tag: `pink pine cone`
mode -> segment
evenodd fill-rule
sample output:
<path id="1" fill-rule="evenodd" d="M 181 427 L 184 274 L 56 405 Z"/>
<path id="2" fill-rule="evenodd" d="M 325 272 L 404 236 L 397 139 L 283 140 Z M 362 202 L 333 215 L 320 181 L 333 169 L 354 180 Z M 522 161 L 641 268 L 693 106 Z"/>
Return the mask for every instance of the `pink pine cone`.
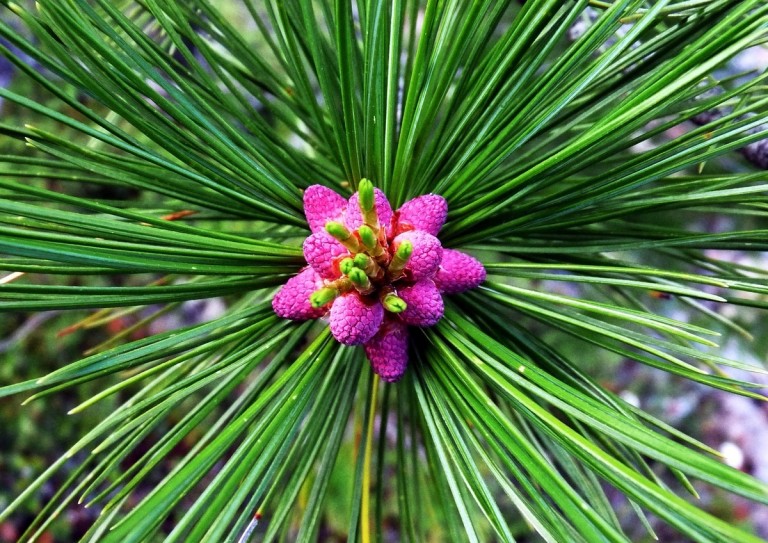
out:
<path id="1" fill-rule="evenodd" d="M 272 305 L 275 312 L 279 317 L 295 320 L 305 320 L 322 317 L 327 310 L 323 308 L 316 309 L 311 306 L 309 298 L 312 293 L 323 286 L 323 279 L 309 266 L 287 281 L 275 295 L 272 301 Z"/>
<path id="2" fill-rule="evenodd" d="M 413 230 L 397 235 L 393 241 L 393 246 L 395 251 L 401 242 L 408 240 L 413 244 L 413 252 L 405 268 L 411 271 L 413 280 L 417 281 L 423 278 L 430 278 L 436 273 L 443 257 L 443 249 L 441 243 L 435 236 L 419 230 Z"/>
<path id="3" fill-rule="evenodd" d="M 384 226 L 387 234 L 391 234 L 391 224 L 393 213 L 390 203 L 382 191 L 378 188 L 374 188 L 374 203 L 378 216 L 380 225 Z M 359 205 L 359 195 L 356 191 L 350 198 L 346 211 L 345 225 L 353 231 L 363 225 L 363 219 L 362 212 Z"/>
<path id="4" fill-rule="evenodd" d="M 444 306 L 441 294 L 431 279 L 425 279 L 412 285 L 398 289 L 398 295 L 407 303 L 407 308 L 399 315 L 405 323 L 414 326 L 426 327 L 435 325 L 442 317 L 444 312 Z"/>
<path id="5" fill-rule="evenodd" d="M 380 376 L 383 381 L 392 383 L 399 380 L 405 372 L 408 361 L 408 339 L 409 335 L 407 325 L 395 319 L 387 319 L 379 331 L 365 346 L 365 351 L 374 372 Z"/>
<path id="6" fill-rule="evenodd" d="M 340 261 L 352 253 L 324 229 L 329 221 L 340 222 L 353 232 L 364 223 L 357 192 L 348 201 L 331 189 L 321 185 L 312 185 L 304 193 L 305 212 L 312 234 L 304 240 L 303 251 L 309 266 L 293 277 L 275 294 L 272 303 L 275 313 L 280 317 L 298 320 L 318 318 L 328 314 L 330 330 L 336 340 L 345 345 L 363 345 L 374 372 L 386 382 L 397 382 L 406 370 L 408 362 L 409 326 L 427 327 L 437 324 L 444 312 L 442 293 L 454 294 L 475 287 L 485 280 L 486 272 L 481 263 L 469 255 L 455 250 L 444 249 L 436 236 L 447 218 L 447 201 L 439 195 L 427 194 L 406 202 L 395 215 L 383 191 L 374 188 L 374 203 L 381 228 L 375 250 L 369 247 L 361 252 L 378 260 L 385 273 L 381 273 L 367 265 L 370 284 L 363 295 L 352 289 L 351 278 L 338 282 L 333 281 L 341 278 Z M 413 245 L 413 250 L 402 274 L 397 267 L 386 268 L 402 243 L 408 241 Z M 387 313 L 378 298 L 391 292 L 400 297 L 407 306 L 401 313 Z M 324 287 L 329 288 L 318 293 L 318 301 L 341 288 L 344 293 L 321 308 L 314 309 L 310 302 L 311 295 Z M 393 311 L 403 308 L 393 304 Z M 356 284 L 368 283 L 355 279 Z"/>
<path id="7" fill-rule="evenodd" d="M 327 232 L 321 231 L 313 234 L 306 238 L 303 245 L 304 257 L 310 265 L 319 275 L 325 279 L 335 279 L 339 277 L 340 273 L 335 265 L 336 260 L 343 255 L 348 254 L 347 249 Z"/>
<path id="8" fill-rule="evenodd" d="M 347 200 L 331 189 L 321 185 L 312 185 L 305 190 L 303 198 L 305 215 L 310 228 L 313 233 L 324 231 L 325 224 L 329 221 L 341 221 L 347 204 Z"/>
<path id="9" fill-rule="evenodd" d="M 399 214 L 398 221 L 400 231 L 409 229 L 422 230 L 436 237 L 446 220 L 448 209 L 447 201 L 441 196 L 434 194 L 427 194 L 415 198 L 405 203 L 398 211 Z"/>
<path id="10" fill-rule="evenodd" d="M 382 323 L 384 315 L 384 309 L 378 301 L 371 302 L 364 300 L 355 292 L 350 292 L 339 297 L 333 302 L 330 315 L 330 327 L 332 335 L 341 343 L 347 345 L 359 345 L 368 342 L 378 331 Z"/>
<path id="11" fill-rule="evenodd" d="M 440 291 L 449 294 L 456 294 L 479 286 L 486 279 L 486 271 L 482 264 L 475 258 L 465 253 L 456 250 L 448 249 L 444 249 L 442 262 L 438 271 L 434 278 L 435 283 Z"/>

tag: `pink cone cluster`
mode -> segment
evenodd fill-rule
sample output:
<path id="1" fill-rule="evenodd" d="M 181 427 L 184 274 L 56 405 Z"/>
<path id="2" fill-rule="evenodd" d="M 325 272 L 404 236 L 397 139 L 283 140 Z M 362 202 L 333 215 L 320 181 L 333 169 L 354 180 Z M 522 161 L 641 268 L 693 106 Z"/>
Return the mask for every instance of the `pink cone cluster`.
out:
<path id="1" fill-rule="evenodd" d="M 304 193 L 304 211 L 312 233 L 303 244 L 304 255 L 309 265 L 292 278 L 278 291 L 273 300 L 273 307 L 277 315 L 296 321 L 329 316 L 331 334 L 344 345 L 363 345 L 374 372 L 388 383 L 401 379 L 407 365 L 409 326 L 433 326 L 443 317 L 443 294 L 455 294 L 478 286 L 485 278 L 485 270 L 481 263 L 468 254 L 443 248 L 436 236 L 446 220 L 448 203 L 440 195 L 428 194 L 409 200 L 398 211 L 393 211 L 385 195 L 364 179 L 360 184 L 361 190 L 347 200 L 329 188 L 319 185 L 310 186 Z"/>

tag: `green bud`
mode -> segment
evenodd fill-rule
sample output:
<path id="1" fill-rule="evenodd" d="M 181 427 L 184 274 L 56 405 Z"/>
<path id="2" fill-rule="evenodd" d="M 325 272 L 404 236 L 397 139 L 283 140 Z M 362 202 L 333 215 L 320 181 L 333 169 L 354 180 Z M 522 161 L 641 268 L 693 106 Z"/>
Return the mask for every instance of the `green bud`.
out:
<path id="1" fill-rule="evenodd" d="M 382 300 L 382 304 L 385 309 L 386 310 L 393 313 L 400 313 L 404 311 L 407 307 L 407 303 L 401 298 L 394 294 L 390 293 L 385 296 Z"/>
<path id="2" fill-rule="evenodd" d="M 363 179 L 359 182 L 358 189 L 358 199 L 363 218 L 363 222 L 374 230 L 378 228 L 378 216 L 375 204 L 375 196 L 373 183 L 367 179 Z"/>
<path id="3" fill-rule="evenodd" d="M 333 221 L 328 221 L 325 226 L 326 231 L 332 236 L 340 241 L 348 238 L 351 236 L 351 232 L 341 223 Z"/>
<path id="4" fill-rule="evenodd" d="M 370 265 L 371 259 L 365 253 L 359 253 L 354 256 L 353 261 L 353 265 L 358 268 L 364 270 Z"/>
<path id="5" fill-rule="evenodd" d="M 367 290 L 371 288 L 371 284 L 369 279 L 365 272 L 358 268 L 352 268 L 349 273 L 348 276 L 351 281 L 358 289 L 363 290 Z"/>
<path id="6" fill-rule="evenodd" d="M 355 267 L 363 270 L 372 280 L 378 280 L 382 278 L 384 274 L 383 270 L 376 261 L 365 253 L 358 253 L 353 259 Z"/>
<path id="7" fill-rule="evenodd" d="M 413 246 L 411 242 L 406 240 L 399 244 L 395 254 L 395 257 L 406 262 L 407 262 L 412 254 L 413 250 Z"/>
<path id="8" fill-rule="evenodd" d="M 366 225 L 362 225 L 358 230 L 358 234 L 363 245 L 368 251 L 372 251 L 376 248 L 377 242 L 377 237 L 372 228 Z"/>
<path id="9" fill-rule="evenodd" d="M 339 264 L 339 268 L 342 274 L 347 275 L 351 269 L 355 267 L 355 263 L 353 259 L 349 257 L 342 259 Z"/>
<path id="10" fill-rule="evenodd" d="M 352 252 L 358 252 L 360 249 L 359 241 L 352 234 L 343 224 L 333 221 L 328 221 L 325 226 L 326 231 L 333 237 L 339 241 L 345 247 Z"/>
<path id="11" fill-rule="evenodd" d="M 387 271 L 391 279 L 392 278 L 396 278 L 402 275 L 403 270 L 413 252 L 413 246 L 411 242 L 406 240 L 399 244 L 388 267 Z"/>
<path id="12" fill-rule="evenodd" d="M 373 209 L 375 204 L 374 190 L 373 183 L 367 179 L 361 179 L 358 186 L 359 200 L 359 204 L 362 211 L 369 211 Z"/>
<path id="13" fill-rule="evenodd" d="M 310 296 L 310 303 L 313 308 L 321 308 L 334 300 L 340 292 L 337 289 L 329 287 L 323 287 L 313 292 Z"/>

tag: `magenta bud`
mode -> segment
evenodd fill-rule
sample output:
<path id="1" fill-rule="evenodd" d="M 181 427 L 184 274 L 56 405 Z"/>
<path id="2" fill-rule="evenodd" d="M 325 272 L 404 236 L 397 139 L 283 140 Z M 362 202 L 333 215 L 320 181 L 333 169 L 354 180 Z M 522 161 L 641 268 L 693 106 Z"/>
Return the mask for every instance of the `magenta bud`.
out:
<path id="1" fill-rule="evenodd" d="M 427 194 L 415 198 L 405 203 L 398 211 L 398 219 L 399 231 L 410 230 L 420 230 L 436 236 L 446 221 L 448 208 L 446 200 L 441 196 L 434 194 Z"/>
<path id="2" fill-rule="evenodd" d="M 320 317 L 326 313 L 325 309 L 313 307 L 309 299 L 312 293 L 323 286 L 323 278 L 311 268 L 307 268 L 287 281 L 275 295 L 272 301 L 273 309 L 278 316 L 294 320 L 306 320 Z"/>
<path id="3" fill-rule="evenodd" d="M 329 221 L 338 221 L 342 219 L 344 211 L 347 205 L 347 200 L 329 188 L 321 185 L 312 185 L 305 190 L 303 198 L 305 215 L 312 233 L 323 231 L 325 224 Z"/>
<path id="4" fill-rule="evenodd" d="M 486 271 L 483 265 L 476 259 L 468 254 L 455 250 L 449 249 L 445 249 L 440 267 L 434 278 L 435 283 L 440 291 L 449 294 L 456 294 L 479 286 L 486 279 Z"/>
<path id="5" fill-rule="evenodd" d="M 321 231 L 313 234 L 306 238 L 303 245 L 303 250 L 305 258 L 312 268 L 320 274 L 324 279 L 333 279 L 338 277 L 338 272 L 334 266 L 335 259 L 349 252 L 341 243 L 326 232 Z"/>
<path id="6" fill-rule="evenodd" d="M 400 315 L 403 321 L 410 325 L 424 327 L 434 326 L 442 317 L 444 312 L 444 304 L 440 293 L 432 280 L 425 279 L 414 284 L 399 289 L 398 294 L 406 303 L 407 307 Z"/>
<path id="7" fill-rule="evenodd" d="M 408 326 L 394 318 L 385 320 L 378 333 L 369 341 L 365 345 L 365 351 L 374 373 L 380 376 L 383 381 L 391 383 L 399 380 L 406 371 L 408 360 Z"/>
<path id="8" fill-rule="evenodd" d="M 357 292 L 351 292 L 336 298 L 331 308 L 330 319 L 330 327 L 332 335 L 341 343 L 347 345 L 358 345 L 366 343 L 376 334 L 383 320 L 385 310 L 377 300 L 373 301 L 364 300 Z"/>
<path id="9" fill-rule="evenodd" d="M 431 278 L 437 271 L 443 257 L 443 249 L 441 243 L 435 236 L 419 230 L 415 230 L 402 233 L 395 237 L 393 242 L 398 246 L 398 254 L 400 248 L 407 242 L 411 244 L 410 254 L 404 269 L 410 270 L 412 275 L 413 280 L 417 281 L 423 278 Z"/>

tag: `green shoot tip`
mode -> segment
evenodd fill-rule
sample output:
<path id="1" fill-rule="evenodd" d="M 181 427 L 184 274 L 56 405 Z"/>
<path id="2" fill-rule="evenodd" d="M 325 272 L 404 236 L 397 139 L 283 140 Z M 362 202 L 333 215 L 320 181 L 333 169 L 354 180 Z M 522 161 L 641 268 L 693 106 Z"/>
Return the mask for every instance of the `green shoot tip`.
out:
<path id="1" fill-rule="evenodd" d="M 382 299 L 382 304 L 385 309 L 386 310 L 392 313 L 400 313 L 407 309 L 407 303 L 401 298 L 394 294 L 389 293 Z"/>
<path id="2" fill-rule="evenodd" d="M 397 258 L 406 261 L 409 259 L 412 254 L 413 250 L 413 245 L 409 240 L 405 240 L 399 244 L 396 250 L 396 254 Z"/>
<path id="3" fill-rule="evenodd" d="M 373 183 L 369 180 L 364 178 L 360 180 L 358 187 L 359 199 L 359 204 L 362 211 L 369 211 L 373 209 L 375 204 L 374 191 Z"/>
<path id="4" fill-rule="evenodd" d="M 343 275 L 348 275 L 351 269 L 353 269 L 356 265 L 355 259 L 348 257 L 342 259 L 339 265 L 339 269 Z"/>
<path id="5" fill-rule="evenodd" d="M 368 251 L 375 249 L 377 242 L 377 237 L 375 233 L 371 227 L 367 225 L 362 225 L 358 230 L 358 234 L 362 243 Z"/>
<path id="6" fill-rule="evenodd" d="M 310 296 L 310 303 L 313 308 L 318 309 L 326 305 L 335 299 L 338 294 L 338 290 L 330 287 L 323 287 L 313 292 Z"/>
<path id="7" fill-rule="evenodd" d="M 326 222 L 325 228 L 328 233 L 335 238 L 347 239 L 351 234 L 349 230 L 341 223 L 333 221 Z"/>
<path id="8" fill-rule="evenodd" d="M 368 277 L 362 269 L 356 268 L 352 268 L 348 275 L 349 278 L 355 286 L 364 289 L 370 288 L 370 281 Z"/>

